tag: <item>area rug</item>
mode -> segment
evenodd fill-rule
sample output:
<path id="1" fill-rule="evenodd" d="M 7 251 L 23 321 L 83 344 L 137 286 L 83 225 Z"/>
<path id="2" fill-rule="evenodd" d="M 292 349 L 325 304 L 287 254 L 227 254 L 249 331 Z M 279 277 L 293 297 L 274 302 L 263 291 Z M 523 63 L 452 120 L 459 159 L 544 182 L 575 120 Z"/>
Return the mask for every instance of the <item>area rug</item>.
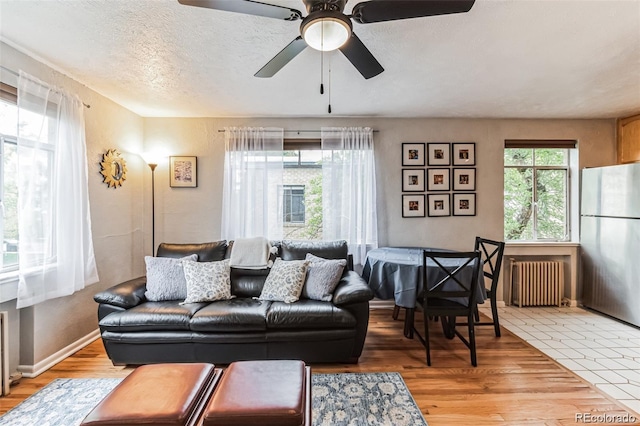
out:
<path id="1" fill-rule="evenodd" d="M 312 388 L 313 426 L 344 426 L 377 425 L 400 426 L 407 425 L 418 426 L 427 424 L 402 378 L 399 373 L 345 373 L 341 374 L 312 374 Z M 0 426 L 75 426 L 80 424 L 82 420 L 99 401 L 122 380 L 112 378 L 98 378 L 94 379 L 56 379 L 0 418 Z"/>

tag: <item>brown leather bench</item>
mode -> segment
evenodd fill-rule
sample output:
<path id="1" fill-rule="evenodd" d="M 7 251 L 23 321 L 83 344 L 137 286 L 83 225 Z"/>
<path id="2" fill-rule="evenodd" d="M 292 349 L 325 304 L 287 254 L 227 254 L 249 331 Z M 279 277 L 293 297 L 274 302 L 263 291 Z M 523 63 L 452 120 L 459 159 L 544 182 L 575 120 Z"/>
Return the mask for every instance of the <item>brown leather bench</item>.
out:
<path id="1" fill-rule="evenodd" d="M 279 426 L 311 426 L 311 376 L 310 367 L 306 367 L 303 361 L 287 361 L 270 360 L 266 361 L 241 361 L 232 363 L 225 371 L 219 385 L 204 412 L 202 426 L 227 426 L 250 425 Z"/>
<path id="2" fill-rule="evenodd" d="M 82 422 L 81 426 L 119 425 L 192 426 L 198 423 L 200 415 L 216 386 L 221 374 L 221 369 L 215 369 L 214 364 L 200 363 L 190 364 L 160 364 L 140 366 L 122 381 L 96 406 Z"/>
<path id="3" fill-rule="evenodd" d="M 311 371 L 302 361 L 267 360 L 263 361 L 243 361 L 232 363 L 223 373 L 212 364 L 201 363 L 183 364 L 156 364 L 140 366 L 127 377 L 96 406 L 82 422 L 81 426 L 114 426 L 137 425 L 174 426 L 231 426 L 255 424 L 269 426 L 311 426 Z"/>

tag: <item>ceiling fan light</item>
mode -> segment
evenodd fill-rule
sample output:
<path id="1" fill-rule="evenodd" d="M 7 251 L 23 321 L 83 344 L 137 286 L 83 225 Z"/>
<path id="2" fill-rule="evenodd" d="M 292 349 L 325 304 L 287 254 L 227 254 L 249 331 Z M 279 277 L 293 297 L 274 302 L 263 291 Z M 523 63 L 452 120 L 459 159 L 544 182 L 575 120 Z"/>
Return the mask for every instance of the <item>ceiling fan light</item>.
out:
<path id="1" fill-rule="evenodd" d="M 331 17 L 325 17 L 312 20 L 303 26 L 302 35 L 307 44 L 314 49 L 322 51 L 331 51 L 339 48 L 348 40 L 351 35 L 351 27 L 343 20 Z"/>

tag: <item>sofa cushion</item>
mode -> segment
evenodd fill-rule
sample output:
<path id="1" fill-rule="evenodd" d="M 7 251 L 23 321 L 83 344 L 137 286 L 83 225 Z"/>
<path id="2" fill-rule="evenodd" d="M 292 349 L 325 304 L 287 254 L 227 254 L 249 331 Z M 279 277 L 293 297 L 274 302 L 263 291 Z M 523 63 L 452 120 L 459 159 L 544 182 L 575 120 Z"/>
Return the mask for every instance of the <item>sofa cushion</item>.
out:
<path id="1" fill-rule="evenodd" d="M 284 260 L 300 260 L 305 259 L 307 253 L 327 259 L 347 259 L 348 253 L 348 249 L 347 242 L 343 240 L 333 241 L 302 241 L 282 240 L 280 250 L 280 257 Z"/>
<path id="2" fill-rule="evenodd" d="M 178 301 L 165 301 L 163 302 L 147 302 L 130 309 L 119 312 L 113 312 L 102 319 L 99 324 L 104 329 L 111 331 L 126 332 L 149 331 L 190 330 L 190 321 L 193 315 L 207 305 L 206 303 L 197 303 L 185 305 L 180 305 Z"/>
<path id="3" fill-rule="evenodd" d="M 309 262 L 305 260 L 291 261 L 284 261 L 280 259 L 276 259 L 271 271 L 267 277 L 262 291 L 259 297 L 260 300 L 281 301 L 288 303 L 296 302 L 299 299 L 306 276 L 307 269 Z"/>
<path id="4" fill-rule="evenodd" d="M 182 259 L 164 258 L 145 256 L 146 272 L 147 280 L 145 296 L 148 301 L 184 300 L 187 295 L 186 282 L 181 261 Z M 188 260 L 197 261 L 197 255 L 193 254 L 182 258 L 184 260 Z"/>
<path id="5" fill-rule="evenodd" d="M 272 302 L 266 316 L 267 329 L 302 329 L 351 328 L 356 325 L 356 319 L 351 313 L 344 309 L 338 307 L 329 302 L 302 299 L 295 303 Z"/>
<path id="6" fill-rule="evenodd" d="M 245 269 L 231 268 L 231 290 L 232 294 L 238 297 L 257 297 L 261 294 L 266 278 L 271 269 L 249 270 Z"/>
<path id="7" fill-rule="evenodd" d="M 315 256 L 311 253 L 307 253 L 306 258 L 310 262 L 306 278 L 301 297 L 309 299 L 324 301 L 331 301 L 333 296 L 333 292 L 338 284 L 345 268 L 347 264 L 346 259 L 326 259 Z"/>
<path id="8" fill-rule="evenodd" d="M 230 272 L 229 259 L 213 262 L 196 262 L 189 260 L 182 261 L 186 281 L 187 291 L 186 299 L 181 304 L 203 302 L 232 299 L 231 293 Z"/>
<path id="9" fill-rule="evenodd" d="M 157 253 L 157 257 L 163 257 L 180 258 L 192 254 L 198 254 L 198 261 L 203 262 L 219 261 L 224 259 L 227 248 L 227 240 L 222 240 L 220 241 L 203 243 L 191 244 L 162 243 L 158 246 Z"/>
<path id="10" fill-rule="evenodd" d="M 199 310 L 190 320 L 190 328 L 193 331 L 204 332 L 237 332 L 262 331 L 266 330 L 266 314 L 271 302 L 247 298 L 237 298 L 229 300 L 214 302 Z"/>

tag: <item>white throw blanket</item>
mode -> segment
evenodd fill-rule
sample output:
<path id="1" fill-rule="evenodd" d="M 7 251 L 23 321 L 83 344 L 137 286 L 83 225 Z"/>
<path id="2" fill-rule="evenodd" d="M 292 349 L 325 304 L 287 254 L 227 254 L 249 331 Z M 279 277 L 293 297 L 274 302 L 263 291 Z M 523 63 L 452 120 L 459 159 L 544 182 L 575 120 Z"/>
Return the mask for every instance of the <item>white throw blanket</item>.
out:
<path id="1" fill-rule="evenodd" d="M 272 262 L 269 259 L 272 248 L 268 240 L 263 237 L 256 237 L 252 238 L 239 238 L 234 240 L 230 257 L 230 267 L 248 269 L 263 269 L 271 266 Z"/>

